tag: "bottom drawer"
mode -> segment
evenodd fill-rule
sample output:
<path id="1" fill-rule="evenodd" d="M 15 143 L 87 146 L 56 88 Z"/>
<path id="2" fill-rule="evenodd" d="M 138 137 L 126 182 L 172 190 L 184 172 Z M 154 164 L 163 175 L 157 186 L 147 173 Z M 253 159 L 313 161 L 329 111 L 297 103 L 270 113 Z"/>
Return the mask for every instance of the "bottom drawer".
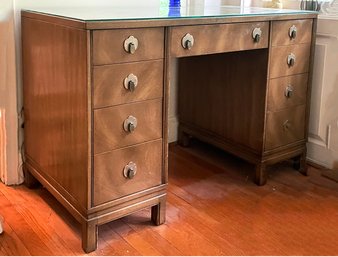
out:
<path id="1" fill-rule="evenodd" d="M 94 206 L 131 194 L 156 186 L 161 184 L 162 178 L 162 139 L 157 140 L 133 146 L 115 150 L 110 152 L 94 156 L 94 198 L 93 200 Z M 135 164 L 136 168 L 132 165 Z"/>
<path id="2" fill-rule="evenodd" d="M 301 105 L 296 107 L 286 109 L 282 111 L 275 112 L 271 112 L 267 114 L 266 127 L 265 150 L 269 150 L 275 148 L 295 142 L 304 139 L 305 135 L 305 105 Z"/>

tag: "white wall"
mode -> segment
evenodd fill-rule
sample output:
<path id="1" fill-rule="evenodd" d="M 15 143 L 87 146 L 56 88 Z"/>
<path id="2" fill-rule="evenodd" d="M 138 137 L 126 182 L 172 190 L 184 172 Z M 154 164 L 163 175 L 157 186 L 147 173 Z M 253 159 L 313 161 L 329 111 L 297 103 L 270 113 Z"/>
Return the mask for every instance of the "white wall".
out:
<path id="1" fill-rule="evenodd" d="M 0 0 L 0 154 L 0 180 L 7 184 L 12 184 L 21 183 L 23 178 L 19 166 L 19 149 L 17 132 L 18 134 L 17 109 L 17 87 L 16 82 L 14 36 L 13 0 Z"/>

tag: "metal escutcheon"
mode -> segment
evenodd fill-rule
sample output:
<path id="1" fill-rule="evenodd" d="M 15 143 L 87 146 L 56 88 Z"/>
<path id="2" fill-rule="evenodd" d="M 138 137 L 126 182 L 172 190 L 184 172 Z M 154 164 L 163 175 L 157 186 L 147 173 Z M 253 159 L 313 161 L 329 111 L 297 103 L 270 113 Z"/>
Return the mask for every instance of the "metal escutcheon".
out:
<path id="1" fill-rule="evenodd" d="M 125 131 L 131 133 L 136 129 L 137 125 L 137 118 L 136 118 L 133 116 L 128 116 L 127 120 L 126 118 L 123 124 L 123 127 Z"/>
<path id="2" fill-rule="evenodd" d="M 297 29 L 295 25 L 292 25 L 289 30 L 289 36 L 291 39 L 295 39 L 297 35 Z"/>
<path id="3" fill-rule="evenodd" d="M 290 98 L 292 97 L 293 93 L 293 89 L 292 85 L 288 85 L 285 90 L 285 97 Z"/>
<path id="4" fill-rule="evenodd" d="M 189 50 L 193 47 L 194 43 L 194 38 L 191 34 L 187 33 L 182 39 L 181 44 L 182 42 L 182 47 L 185 49 Z"/>
<path id="5" fill-rule="evenodd" d="M 259 28 L 255 28 L 252 33 L 252 37 L 254 41 L 255 43 L 256 41 L 256 43 L 260 41 L 262 33 L 262 30 L 258 27 Z"/>
<path id="6" fill-rule="evenodd" d="M 291 126 L 291 122 L 288 120 L 286 120 L 283 124 L 283 126 L 284 130 L 288 130 Z"/>
<path id="7" fill-rule="evenodd" d="M 138 82 L 138 80 L 137 76 L 131 73 L 131 74 L 128 75 L 124 80 L 124 85 L 125 89 L 129 90 L 129 91 L 133 92 L 137 86 Z"/>
<path id="8" fill-rule="evenodd" d="M 133 36 L 129 36 L 124 42 L 124 50 L 129 53 L 132 54 L 134 54 L 138 47 L 138 39 Z"/>
<path id="9" fill-rule="evenodd" d="M 133 162 L 129 162 L 124 168 L 123 173 L 124 177 L 130 179 L 131 179 L 136 175 L 137 171 L 137 165 Z"/>
<path id="10" fill-rule="evenodd" d="M 296 56 L 292 53 L 290 54 L 289 54 L 287 58 L 287 63 L 289 67 L 294 66 L 294 65 L 296 61 Z"/>

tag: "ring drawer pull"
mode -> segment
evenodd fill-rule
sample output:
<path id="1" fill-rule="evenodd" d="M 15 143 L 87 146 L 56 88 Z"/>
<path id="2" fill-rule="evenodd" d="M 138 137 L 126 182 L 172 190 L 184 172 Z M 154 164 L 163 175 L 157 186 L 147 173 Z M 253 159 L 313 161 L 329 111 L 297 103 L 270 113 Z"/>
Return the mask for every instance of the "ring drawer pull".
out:
<path id="1" fill-rule="evenodd" d="M 136 75 L 135 77 L 135 75 L 131 73 L 132 74 L 130 74 L 126 77 L 124 81 L 124 85 L 125 89 L 129 90 L 129 91 L 133 92 L 137 86 L 138 82 L 138 79 Z"/>
<path id="2" fill-rule="evenodd" d="M 290 39 L 295 39 L 297 35 L 297 29 L 295 25 L 292 25 L 289 30 L 289 35 Z"/>
<path id="3" fill-rule="evenodd" d="M 293 85 L 288 85 L 285 90 L 285 97 L 290 98 L 291 98 L 293 94 L 293 90 L 294 90 L 292 86 Z"/>
<path id="4" fill-rule="evenodd" d="M 135 128 L 136 130 L 137 124 L 137 119 L 133 116 L 129 116 L 124 122 L 123 127 L 125 131 L 130 133 L 134 132 Z"/>
<path id="5" fill-rule="evenodd" d="M 291 126 L 291 122 L 288 120 L 286 120 L 283 124 L 283 126 L 284 130 L 288 130 Z"/>
<path id="6" fill-rule="evenodd" d="M 254 29 L 252 33 L 252 37 L 255 43 L 258 43 L 260 41 L 262 33 L 262 30 L 258 27 Z"/>
<path id="7" fill-rule="evenodd" d="M 181 44 L 182 42 L 182 47 L 185 49 L 189 50 L 193 47 L 194 43 L 194 38 L 191 34 L 187 33 L 182 39 Z"/>
<path id="8" fill-rule="evenodd" d="M 130 179 L 134 178 L 135 174 L 136 176 L 137 170 L 137 165 L 133 162 L 129 162 L 124 168 L 123 173 L 124 177 Z"/>
<path id="9" fill-rule="evenodd" d="M 129 36 L 124 42 L 124 49 L 127 53 L 134 54 L 138 47 L 138 39 L 133 36 Z"/>
<path id="10" fill-rule="evenodd" d="M 294 65 L 296 61 L 296 56 L 292 53 L 288 55 L 287 59 L 287 63 L 289 67 L 295 66 Z"/>

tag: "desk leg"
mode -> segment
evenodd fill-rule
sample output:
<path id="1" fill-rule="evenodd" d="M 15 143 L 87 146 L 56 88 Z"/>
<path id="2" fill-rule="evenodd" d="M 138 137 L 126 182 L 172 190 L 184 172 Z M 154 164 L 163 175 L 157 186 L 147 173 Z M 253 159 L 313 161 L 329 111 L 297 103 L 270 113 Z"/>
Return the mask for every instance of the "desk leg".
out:
<path id="1" fill-rule="evenodd" d="M 299 156 L 295 157 L 293 160 L 293 165 L 294 169 L 298 170 L 300 173 L 306 176 L 307 175 L 307 171 L 306 156 L 306 152 L 305 152 Z"/>
<path id="2" fill-rule="evenodd" d="M 266 165 L 263 163 L 258 163 L 257 165 L 256 163 L 255 178 L 255 182 L 258 186 L 262 186 L 266 184 L 267 180 Z"/>
<path id="3" fill-rule="evenodd" d="M 156 205 L 151 208 L 151 218 L 152 222 L 156 225 L 160 225 L 164 223 L 165 222 L 166 208 L 166 197 L 162 197 L 164 198 L 161 198 L 159 204 Z"/>
<path id="4" fill-rule="evenodd" d="M 96 223 L 97 222 L 87 222 L 89 223 L 84 223 L 82 226 L 82 246 L 83 250 L 87 253 L 89 253 L 96 250 L 98 248 L 97 247 L 98 227 Z"/>

